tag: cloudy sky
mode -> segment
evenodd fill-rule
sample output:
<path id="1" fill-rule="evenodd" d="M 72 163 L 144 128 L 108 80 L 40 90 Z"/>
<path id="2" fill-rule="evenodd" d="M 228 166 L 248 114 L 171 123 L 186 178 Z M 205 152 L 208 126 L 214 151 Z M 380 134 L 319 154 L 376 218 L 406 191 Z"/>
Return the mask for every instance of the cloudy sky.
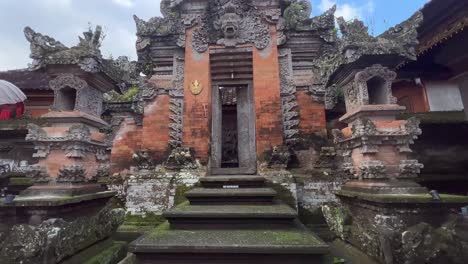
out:
<path id="1" fill-rule="evenodd" d="M 135 34 L 136 30 L 132 17 L 133 13 L 144 19 L 160 15 L 159 5 L 161 0 L 0 0 L 0 70 L 6 70 L 24 68 L 30 63 L 29 54 L 29 43 L 24 39 L 23 30 L 24 26 L 30 26 L 36 31 L 53 37 L 68 46 L 72 46 L 77 43 L 79 35 L 88 28 L 88 24 L 103 26 L 106 36 L 102 48 L 104 55 L 116 57 L 122 55 L 128 56 L 132 59 L 137 59 L 134 46 L 136 38 Z M 336 15 L 345 17 L 347 19 L 358 18 L 366 22 L 371 32 L 375 35 L 407 18 L 425 4 L 429 0 L 311 0 L 313 8 L 313 15 L 318 15 L 337 3 L 338 8 Z"/>

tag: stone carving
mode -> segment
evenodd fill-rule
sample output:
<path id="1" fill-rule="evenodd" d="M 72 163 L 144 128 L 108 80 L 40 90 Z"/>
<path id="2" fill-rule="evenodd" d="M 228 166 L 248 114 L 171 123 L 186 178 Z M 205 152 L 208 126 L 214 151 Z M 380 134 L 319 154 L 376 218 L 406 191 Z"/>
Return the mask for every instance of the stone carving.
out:
<path id="1" fill-rule="evenodd" d="M 83 141 L 87 141 L 91 140 L 91 134 L 90 130 L 86 125 L 82 124 L 77 124 L 70 127 L 68 133 L 68 139 L 73 140 Z"/>
<path id="2" fill-rule="evenodd" d="M 85 168 L 83 166 L 79 165 L 69 165 L 71 166 L 63 165 L 59 171 L 58 176 L 56 180 L 57 183 L 82 183 L 86 182 L 86 177 L 85 179 L 86 172 Z"/>
<path id="3" fill-rule="evenodd" d="M 348 209 L 343 206 L 339 204 L 328 204 L 321 207 L 323 215 L 331 231 L 335 233 L 337 236 L 346 241 L 350 235 L 350 230 L 352 221 L 352 217 Z"/>
<path id="4" fill-rule="evenodd" d="M 420 163 L 416 160 L 402 160 L 400 161 L 399 170 L 399 178 L 414 178 L 418 176 L 422 168 L 424 168 L 424 165 Z"/>
<path id="5" fill-rule="evenodd" d="M 90 181 L 99 182 L 107 182 L 107 181 L 110 176 L 110 164 L 106 163 L 108 164 L 103 164 L 99 165 L 95 175 L 93 177 Z"/>
<path id="6" fill-rule="evenodd" d="M 415 117 L 410 117 L 412 118 L 407 119 L 406 123 L 403 125 L 402 129 L 404 132 L 412 137 L 412 139 L 417 139 L 420 134 L 421 136 L 422 132 L 422 131 L 419 126 L 420 125 L 420 121 L 419 119 Z"/>
<path id="7" fill-rule="evenodd" d="M 43 128 L 35 124 L 31 123 L 29 123 L 27 127 L 28 129 L 28 133 L 26 136 L 26 140 L 29 141 L 34 141 L 41 140 L 47 137 L 47 134 Z"/>
<path id="8" fill-rule="evenodd" d="M 341 18 L 336 19 L 343 35 L 338 50 L 329 52 L 325 51 L 314 63 L 316 68 L 320 69 L 319 82 L 327 88 L 335 84 L 336 80 L 334 80 L 337 70 L 344 67 L 349 67 L 354 64 L 359 60 L 365 66 L 370 57 L 380 57 L 382 61 L 389 65 L 395 66 L 406 60 L 416 60 L 417 29 L 422 21 L 422 12 L 417 12 L 414 16 L 377 37 L 370 36 L 366 27 L 362 21 L 354 20 L 349 22 Z M 393 98 L 390 98 L 389 103 L 395 102 Z M 333 92 L 328 94 L 333 97 Z"/>
<path id="9" fill-rule="evenodd" d="M 65 153 L 65 156 L 68 158 L 84 158 L 88 150 L 88 146 L 85 144 L 78 142 L 72 142 L 70 143 L 65 143 L 62 147 Z"/>
<path id="10" fill-rule="evenodd" d="M 367 137 L 372 136 L 377 134 L 377 129 L 375 125 L 370 119 L 366 118 L 358 118 L 353 124 L 351 128 L 353 137 Z"/>
<path id="11" fill-rule="evenodd" d="M 309 19 L 310 16 L 312 11 L 312 6 L 310 2 L 306 0 L 299 0 L 295 1 L 291 1 L 293 2 L 285 9 L 284 13 L 284 17 L 286 24 L 287 28 L 291 29 L 295 29 L 302 25 L 306 24 Z"/>
<path id="12" fill-rule="evenodd" d="M 287 168 L 292 156 L 291 152 L 288 146 L 274 146 L 272 150 L 270 159 L 269 159 L 268 163 L 268 167 L 271 168 L 276 168 L 285 169 Z"/>
<path id="13" fill-rule="evenodd" d="M 335 84 L 326 89 L 325 92 L 324 97 L 324 101 L 325 109 L 329 110 L 334 108 L 336 105 L 338 101 L 338 94 L 337 96 L 338 90 Z"/>
<path id="14" fill-rule="evenodd" d="M 333 129 L 332 132 L 333 139 L 335 144 L 341 143 L 341 142 L 345 140 L 345 138 L 341 130 L 337 129 Z"/>
<path id="15" fill-rule="evenodd" d="M 192 148 L 184 147 L 178 147 L 174 149 L 173 149 L 167 160 L 165 164 L 165 167 L 169 169 L 193 169 L 197 168 L 197 165 L 195 161 L 194 155 L 194 151 Z"/>
<path id="16" fill-rule="evenodd" d="M 332 168 L 334 164 L 334 160 L 336 156 L 336 151 L 334 147 L 322 147 L 320 151 L 320 155 L 317 161 L 315 162 L 314 167 L 317 168 Z"/>
<path id="17" fill-rule="evenodd" d="M 227 1 L 210 1 L 208 5 L 208 9 L 202 18 L 200 27 L 194 30 L 191 46 L 200 53 L 206 52 L 209 44 L 214 44 L 223 45 L 227 47 L 234 47 L 241 44 L 252 43 L 259 49 L 263 49 L 270 45 L 271 38 L 268 26 L 262 22 L 263 14 L 259 9 L 255 8 L 254 4 L 248 1 L 238 0 L 231 0 Z"/>
<path id="18" fill-rule="evenodd" d="M 400 261 L 398 262 L 407 264 L 412 263 L 446 263 L 461 264 L 465 263 L 468 256 L 468 244 L 460 236 L 458 230 L 461 230 L 463 220 L 457 216 L 451 218 L 441 226 L 436 228 L 426 223 L 422 222 L 416 225 L 410 227 L 401 233 L 401 249 L 395 257 Z"/>
<path id="19" fill-rule="evenodd" d="M 84 71 L 92 73 L 103 72 L 117 83 L 121 83 L 123 79 L 125 68 L 120 67 L 119 63 L 114 63 L 114 60 L 109 60 L 103 59 L 100 49 L 101 43 L 103 39 L 102 26 L 96 26 L 95 30 L 90 29 L 83 33 L 83 37 L 79 37 L 79 43 L 75 46 L 69 48 L 52 38 L 36 32 L 29 27 L 24 28 L 24 32 L 26 39 L 30 42 L 31 56 L 33 62 L 30 66 L 30 70 L 37 70 L 48 65 L 77 65 Z"/>
<path id="20" fill-rule="evenodd" d="M 299 124 L 299 113 L 300 112 L 296 111 L 298 105 L 296 95 L 296 86 L 294 82 L 293 75 L 292 64 L 291 49 L 280 49 L 279 52 L 280 82 L 283 118 L 283 135 L 285 139 L 286 144 L 291 146 L 297 143 L 299 134 L 298 126 Z"/>
<path id="21" fill-rule="evenodd" d="M 294 110 L 298 105 L 295 95 L 289 95 L 287 96 L 282 96 L 283 123 L 283 132 L 285 140 L 288 145 L 294 145 L 298 140 L 299 132 L 298 128 L 299 122 L 299 113 Z"/>
<path id="22" fill-rule="evenodd" d="M 72 74 L 65 73 L 67 74 L 61 74 L 54 79 L 49 82 L 49 86 L 54 90 L 54 104 L 53 108 L 56 110 L 61 111 L 65 110 L 70 111 L 64 103 L 71 99 L 65 97 L 70 95 L 62 93 L 62 89 L 67 88 L 71 88 L 76 90 L 76 98 L 75 105 L 72 110 L 76 111 L 80 111 L 96 116 L 100 116 L 102 112 L 102 107 L 103 97 L 102 92 L 92 87 L 88 86 L 86 81 Z"/>
<path id="23" fill-rule="evenodd" d="M 79 214 L 75 217 L 66 219 L 58 218 L 51 218 L 35 226 L 26 224 L 16 224 L 6 229 L 0 243 L 0 257 L 3 263 L 62 263 L 67 258 L 87 248 L 98 241 L 102 241 L 111 236 L 123 222 L 125 214 L 124 209 L 112 209 L 112 205 L 108 205 L 94 214 Z"/>
<path id="24" fill-rule="evenodd" d="M 31 52 L 30 57 L 34 60 L 31 68 L 39 68 L 43 66 L 41 61 L 43 57 L 50 53 L 54 53 L 62 51 L 68 49 L 67 47 L 60 42 L 46 35 L 41 34 L 36 32 L 29 27 L 25 27 L 24 32 L 26 38 L 30 43 L 30 48 Z"/>
<path id="25" fill-rule="evenodd" d="M 386 173 L 386 168 L 385 164 L 381 161 L 377 160 L 365 160 L 360 163 L 359 168 L 360 173 L 359 176 L 362 179 L 375 179 L 386 178 L 385 171 Z"/>
<path id="26" fill-rule="evenodd" d="M 94 142 L 91 138 L 91 133 L 89 129 L 86 125 L 80 124 L 74 125 L 70 127 L 67 134 L 61 137 L 49 137 L 44 129 L 34 124 L 28 124 L 28 133 L 25 139 L 34 143 L 35 152 L 32 157 L 41 158 L 45 158 L 50 153 L 51 149 L 63 149 L 67 158 L 84 158 L 87 153 L 95 153 L 97 161 L 104 161 L 108 159 L 108 154 L 106 150 L 107 145 L 105 144 Z"/>
<path id="27" fill-rule="evenodd" d="M 173 114 L 169 116 L 172 121 L 173 122 L 169 125 L 170 129 L 170 137 L 169 144 L 170 144 L 172 148 L 177 148 L 181 146 L 182 144 L 182 126 L 183 104 L 183 98 L 171 98 L 170 101 L 171 105 L 170 109 Z"/>
<path id="28" fill-rule="evenodd" d="M 355 84 L 358 89 L 357 98 L 358 104 L 363 105 L 370 104 L 369 97 L 369 89 L 374 88 L 379 88 L 381 87 L 368 87 L 368 81 L 373 78 L 379 78 L 384 81 L 383 87 L 380 89 L 383 89 L 384 96 L 387 101 L 382 103 L 392 104 L 396 104 L 396 98 L 392 96 L 391 84 L 395 79 L 397 75 L 396 73 L 381 65 L 375 64 L 357 73 L 354 80 Z"/>
<path id="29" fill-rule="evenodd" d="M 150 152 L 151 151 L 144 149 L 146 150 L 140 150 L 135 152 L 132 156 L 133 161 L 137 164 L 138 169 L 145 170 L 153 169 L 155 166 L 155 164 Z"/>
<path id="30" fill-rule="evenodd" d="M 109 159 L 109 154 L 106 148 L 97 148 L 95 152 L 96 160 L 99 161 L 108 161 Z"/>
<path id="31" fill-rule="evenodd" d="M 0 175 L 9 173 L 11 170 L 10 164 L 0 164 Z"/>

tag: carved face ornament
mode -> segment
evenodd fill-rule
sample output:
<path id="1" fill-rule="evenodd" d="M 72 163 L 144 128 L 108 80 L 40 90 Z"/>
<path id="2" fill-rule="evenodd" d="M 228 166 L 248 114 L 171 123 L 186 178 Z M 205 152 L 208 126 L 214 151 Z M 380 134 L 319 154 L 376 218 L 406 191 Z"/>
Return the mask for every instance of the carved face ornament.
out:
<path id="1" fill-rule="evenodd" d="M 221 28 L 223 32 L 225 38 L 230 39 L 236 38 L 238 34 L 238 30 L 239 26 L 240 18 L 237 14 L 233 13 L 227 13 L 221 17 Z"/>

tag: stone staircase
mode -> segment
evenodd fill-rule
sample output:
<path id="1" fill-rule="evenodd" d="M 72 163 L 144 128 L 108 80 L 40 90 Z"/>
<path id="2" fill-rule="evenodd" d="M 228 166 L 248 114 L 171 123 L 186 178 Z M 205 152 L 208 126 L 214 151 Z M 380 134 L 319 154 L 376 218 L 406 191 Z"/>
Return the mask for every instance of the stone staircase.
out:
<path id="1" fill-rule="evenodd" d="M 257 176 L 213 176 L 200 178 L 201 187 L 192 189 L 185 194 L 188 201 L 164 213 L 167 222 L 159 226 L 153 231 L 134 241 L 130 246 L 130 251 L 136 255 L 138 263 L 202 263 L 206 264 L 235 263 L 251 264 L 264 262 L 273 263 L 303 264 L 325 263 L 328 246 L 315 235 L 305 228 L 297 219 L 297 212 L 289 206 L 275 199 L 276 193 L 273 189 L 266 187 L 264 178 Z"/>

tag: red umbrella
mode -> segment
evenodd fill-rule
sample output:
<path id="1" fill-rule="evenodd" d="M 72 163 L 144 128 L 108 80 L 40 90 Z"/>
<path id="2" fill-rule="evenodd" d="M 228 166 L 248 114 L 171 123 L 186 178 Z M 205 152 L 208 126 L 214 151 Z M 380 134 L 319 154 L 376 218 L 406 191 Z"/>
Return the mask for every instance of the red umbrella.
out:
<path id="1" fill-rule="evenodd" d="M 27 98 L 21 90 L 16 86 L 9 82 L 0 79 L 0 120 L 7 120 L 11 118 L 13 113 L 14 116 L 17 117 L 21 116 L 24 112 L 24 102 Z"/>

